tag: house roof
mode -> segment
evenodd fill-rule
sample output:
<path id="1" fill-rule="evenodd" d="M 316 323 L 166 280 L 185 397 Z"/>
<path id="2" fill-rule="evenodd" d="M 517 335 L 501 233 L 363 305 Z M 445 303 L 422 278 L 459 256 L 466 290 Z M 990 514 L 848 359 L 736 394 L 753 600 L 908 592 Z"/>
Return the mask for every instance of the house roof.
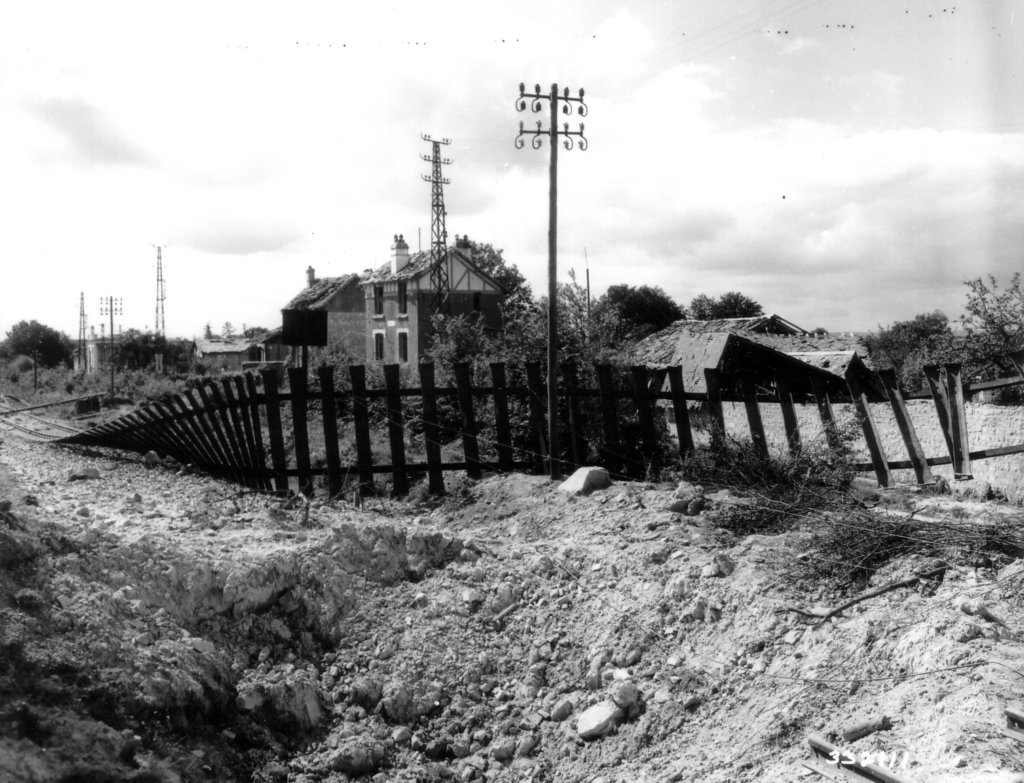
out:
<path id="1" fill-rule="evenodd" d="M 752 371 L 760 385 L 773 384 L 776 371 L 784 368 L 793 374 L 795 391 L 809 391 L 809 375 L 816 374 L 830 386 L 834 386 L 842 379 L 841 371 L 829 370 L 828 365 L 835 361 L 838 368 L 840 362 L 836 358 L 829 362 L 823 359 L 805 360 L 754 340 L 752 336 L 723 331 L 713 332 L 693 331 L 687 321 L 678 321 L 665 329 L 640 341 L 634 349 L 634 358 L 641 363 L 657 366 L 679 365 L 682 369 L 684 387 L 687 392 L 706 393 L 707 387 L 704 370 L 709 369 L 730 373 L 743 369 Z M 853 360 L 847 357 L 846 364 Z"/>
<path id="2" fill-rule="evenodd" d="M 337 277 L 322 278 L 315 280 L 313 284 L 304 289 L 287 304 L 284 309 L 291 310 L 312 310 L 324 308 L 336 294 L 351 285 L 357 285 L 360 281 L 360 276 L 356 274 L 350 274 Z"/>
<path id="3" fill-rule="evenodd" d="M 410 255 L 410 259 L 405 266 L 396 273 L 392 273 L 390 261 L 365 275 L 361 281 L 362 285 L 386 283 L 413 279 L 429 272 L 432 264 L 432 254 L 428 251 L 420 251 Z M 471 255 L 466 253 L 459 247 L 455 246 L 448 249 L 449 255 L 457 257 L 479 275 L 495 286 L 499 291 L 505 291 L 506 287 L 494 279 L 475 264 Z"/>
<path id="4" fill-rule="evenodd" d="M 674 322 L 684 324 L 692 333 L 733 332 L 749 334 L 810 335 L 807 331 L 775 314 L 738 318 L 727 318 L 708 320 L 685 320 Z"/>
<path id="5" fill-rule="evenodd" d="M 196 339 L 194 342 L 197 352 L 202 355 L 213 354 L 238 353 L 247 351 L 258 343 L 248 340 L 227 340 L 220 338 L 212 339 Z"/>

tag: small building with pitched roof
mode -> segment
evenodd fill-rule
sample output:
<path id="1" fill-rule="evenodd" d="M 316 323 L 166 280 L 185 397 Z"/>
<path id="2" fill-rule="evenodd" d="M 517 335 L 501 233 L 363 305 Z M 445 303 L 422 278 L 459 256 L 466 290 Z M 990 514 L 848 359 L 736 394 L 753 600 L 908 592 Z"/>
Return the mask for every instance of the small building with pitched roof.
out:
<path id="1" fill-rule="evenodd" d="M 284 310 L 297 311 L 325 311 L 327 315 L 327 345 L 343 347 L 353 358 L 361 358 L 365 352 L 365 306 L 360 275 L 350 274 L 335 277 L 317 278 L 314 269 L 311 265 L 307 270 L 307 286 L 286 305 Z M 277 344 L 282 344 L 279 338 Z"/>

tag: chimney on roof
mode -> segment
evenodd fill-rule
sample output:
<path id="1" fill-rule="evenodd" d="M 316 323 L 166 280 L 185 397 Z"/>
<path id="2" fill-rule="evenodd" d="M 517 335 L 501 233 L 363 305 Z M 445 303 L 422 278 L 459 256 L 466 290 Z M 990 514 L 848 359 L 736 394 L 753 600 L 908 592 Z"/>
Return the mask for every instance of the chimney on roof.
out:
<path id="1" fill-rule="evenodd" d="M 309 266 L 306 271 L 307 277 L 307 286 L 309 287 L 313 286 L 316 281 L 315 271 L 313 267 Z"/>
<path id="2" fill-rule="evenodd" d="M 410 259 L 409 249 L 403 235 L 399 234 L 394 236 L 394 243 L 391 248 L 392 253 L 391 258 L 391 273 L 396 274 L 408 264 Z"/>
<path id="3" fill-rule="evenodd" d="M 456 242 L 455 247 L 465 256 L 471 258 L 473 254 L 471 245 L 467 234 L 460 237 L 456 234 Z"/>

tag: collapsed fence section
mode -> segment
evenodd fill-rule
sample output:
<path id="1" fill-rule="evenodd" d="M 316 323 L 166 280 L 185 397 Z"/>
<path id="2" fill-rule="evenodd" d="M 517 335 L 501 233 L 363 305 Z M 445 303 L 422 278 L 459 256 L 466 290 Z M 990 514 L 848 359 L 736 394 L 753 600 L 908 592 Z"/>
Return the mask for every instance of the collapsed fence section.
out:
<path id="1" fill-rule="evenodd" d="M 320 366 L 312 383 L 303 369 L 289 368 L 285 388 L 277 371 L 267 370 L 214 380 L 57 442 L 159 452 L 262 492 L 313 494 L 318 481 L 332 498 L 352 487 L 369 493 L 378 477 L 387 476 L 394 494 L 405 495 L 418 477 L 425 477 L 429 493 L 445 493 L 444 474 L 456 471 L 475 479 L 487 471 L 546 471 L 552 459 L 563 472 L 594 461 L 623 477 L 644 478 L 654 468 L 680 460 L 693 451 L 698 428 L 713 441 L 727 434 L 723 402 L 742 403 L 753 447 L 765 456 L 769 452 L 761 406 L 778 404 L 789 452 L 797 454 L 803 447 L 795 406 L 809 403 L 821 422 L 821 430 L 831 448 L 840 449 L 833 404 L 846 403 L 854 406 L 871 461 L 854 466 L 861 471 L 873 470 L 880 486 L 892 486 L 894 469 L 913 469 L 919 484 L 934 482 L 930 466 L 951 464 L 957 478 L 970 477 L 970 460 L 1024 452 L 1024 445 L 970 452 L 964 408 L 965 391 L 957 364 L 925 369 L 950 456 L 926 457 L 893 374 L 882 371 L 877 381 L 854 375 L 844 378 L 787 367 L 756 375 L 742 368 L 728 372 L 704 368 L 702 392 L 687 391 L 681 367 L 630 367 L 561 365 L 557 397 L 561 451 L 551 456 L 547 442 L 547 386 L 538 363 L 515 366 L 492 363 L 486 383 L 474 378 L 469 364 L 456 365 L 440 386 L 433 365 L 332 368 Z M 869 403 L 888 401 L 910 460 L 888 459 Z M 699 403 L 707 425 L 691 418 L 690 404 Z"/>

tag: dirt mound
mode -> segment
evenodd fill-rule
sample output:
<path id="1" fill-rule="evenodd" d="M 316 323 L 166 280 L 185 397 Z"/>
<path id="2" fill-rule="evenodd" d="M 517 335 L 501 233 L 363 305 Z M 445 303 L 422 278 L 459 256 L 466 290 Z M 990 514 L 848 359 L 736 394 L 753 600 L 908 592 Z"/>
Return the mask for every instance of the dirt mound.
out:
<path id="1" fill-rule="evenodd" d="M 865 584 L 845 591 L 796 579 L 792 565 L 808 552 L 809 530 L 737 537 L 717 525 L 719 515 L 743 502 L 732 494 L 672 484 L 620 484 L 587 496 L 568 495 L 540 476 L 502 476 L 460 486 L 448 502 L 432 507 L 373 499 L 361 510 L 258 498 L 176 466 L 146 470 L 140 461 L 49 451 L 9 441 L 0 449 L 0 559 L 0 780 L 211 780 L 312 781 L 338 780 L 731 781 L 798 778 L 809 732 L 838 738 L 848 726 L 889 716 L 892 728 L 856 741 L 851 750 L 887 753 L 910 779 L 1008 781 L 1021 753 L 999 731 L 1003 708 L 1020 700 L 1022 680 L 1020 561 L 973 566 L 953 562 L 942 574 L 864 601 L 823 623 L 817 610 L 918 572 L 922 560 L 912 555 L 887 563 Z M 96 466 L 100 478 L 68 482 L 69 471 Z"/>

